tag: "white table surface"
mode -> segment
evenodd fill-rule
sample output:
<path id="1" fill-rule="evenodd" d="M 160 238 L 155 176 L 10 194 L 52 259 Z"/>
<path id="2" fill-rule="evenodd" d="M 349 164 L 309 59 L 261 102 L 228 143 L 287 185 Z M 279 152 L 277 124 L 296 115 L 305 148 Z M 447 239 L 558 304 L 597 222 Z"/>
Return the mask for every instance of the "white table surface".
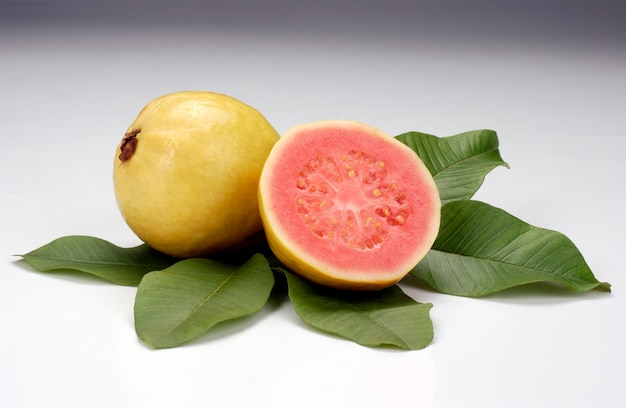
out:
<path id="1" fill-rule="evenodd" d="M 626 407 L 626 270 L 625 265 L 626 35 L 619 23 L 625 15 L 620 2 L 475 2 L 422 2 L 416 7 L 397 1 L 386 2 L 384 9 L 366 2 L 357 8 L 332 3 L 299 7 L 275 0 L 253 10 L 242 2 L 214 2 L 211 10 L 189 1 L 175 5 L 113 1 L 99 8 L 68 0 L 62 5 L 50 0 L 36 3 L 5 2 L 0 37 L 0 407 L 117 407 Z M 271 304 L 255 317 L 223 326 L 181 348 L 154 351 L 138 340 L 134 332 L 132 309 L 136 290 L 77 275 L 35 273 L 11 255 L 30 251 L 60 236 L 78 234 L 97 236 L 125 247 L 140 243 L 120 217 L 113 197 L 111 174 L 114 151 L 126 128 L 149 99 L 186 88 L 228 93 L 260 109 L 281 133 L 300 123 L 336 118 L 367 122 L 393 135 L 414 130 L 445 136 L 483 127 L 498 131 L 502 156 L 512 167 L 494 169 L 475 198 L 498 206 L 534 225 L 563 232 L 578 246 L 598 279 L 613 283 L 613 292 L 576 294 L 544 285 L 532 285 L 480 299 L 449 296 L 412 284 L 401 285 L 415 300 L 433 303 L 434 341 L 424 350 L 410 352 L 367 348 L 311 329 L 299 320 L 288 301 Z"/>

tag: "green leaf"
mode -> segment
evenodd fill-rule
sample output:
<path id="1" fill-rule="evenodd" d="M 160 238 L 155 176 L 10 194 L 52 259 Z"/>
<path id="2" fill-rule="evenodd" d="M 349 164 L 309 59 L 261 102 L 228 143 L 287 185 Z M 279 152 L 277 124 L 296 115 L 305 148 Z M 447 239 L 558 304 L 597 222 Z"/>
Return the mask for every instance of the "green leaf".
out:
<path id="1" fill-rule="evenodd" d="M 600 282 L 595 278 L 580 252 L 570 240 L 561 233 L 532 226 L 500 209 L 478 201 L 462 200 L 448 203 L 442 209 L 440 232 L 432 248 L 426 256 L 410 273 L 424 280 L 438 291 L 461 296 L 478 297 L 516 286 L 536 282 L 556 282 L 576 292 L 581 292 L 596 289 L 610 291 L 610 284 Z"/>
<path id="2" fill-rule="evenodd" d="M 207 259 L 197 258 L 183 260 L 164 270 L 147 274 L 139 285 L 134 306 L 135 324 L 136 331 L 139 337 L 155 348 L 165 348 L 176 347 L 206 332 L 217 323 L 251 315 L 261 310 L 268 301 L 274 282 L 273 273 L 264 257 L 257 253 L 241 266 L 230 265 Z"/>
<path id="3" fill-rule="evenodd" d="M 408 132 L 395 137 L 415 151 L 425 164 L 433 176 L 439 190 L 442 204 L 455 200 L 468 199 L 472 197 L 482 184 L 486 175 L 497 166 L 504 166 L 508 168 L 508 164 L 502 160 L 498 147 L 499 143 L 496 132 L 489 130 L 475 130 L 448 137 L 440 137 L 418 132 Z"/>
<path id="4" fill-rule="evenodd" d="M 121 248 L 109 242 L 98 238 L 86 236 L 67 236 L 56 239 L 45 245 L 24 255 L 20 255 L 28 264 L 36 270 L 43 272 L 66 271 L 77 271 L 93 275 L 119 285 L 132 286 L 137 286 L 145 274 L 152 271 L 163 269 L 174 263 L 174 259 L 143 245 L 132 248 Z"/>
<path id="5" fill-rule="evenodd" d="M 368 347 L 390 346 L 410 350 L 423 349 L 433 340 L 433 329 L 429 314 L 432 304 L 419 304 L 408 296 L 397 286 L 374 292 L 362 292 L 340 291 L 327 288 L 311 283 L 293 274 L 286 272 L 288 284 L 288 293 L 296 312 L 305 322 L 322 331 L 337 335 Z"/>

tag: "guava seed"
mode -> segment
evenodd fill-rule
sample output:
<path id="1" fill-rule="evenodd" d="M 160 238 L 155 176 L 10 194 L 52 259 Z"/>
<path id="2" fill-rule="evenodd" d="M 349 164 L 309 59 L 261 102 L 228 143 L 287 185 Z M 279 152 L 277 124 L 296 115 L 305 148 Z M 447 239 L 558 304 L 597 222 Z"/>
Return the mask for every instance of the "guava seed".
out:
<path id="1" fill-rule="evenodd" d="M 305 225 L 319 237 L 336 240 L 354 249 L 367 250 L 378 248 L 384 241 L 390 232 L 390 228 L 404 225 L 410 214 L 410 207 L 406 196 L 395 181 L 388 176 L 385 163 L 361 151 L 351 150 L 344 154 L 314 157 L 301 168 L 296 186 L 299 192 L 296 198 L 297 211 Z"/>

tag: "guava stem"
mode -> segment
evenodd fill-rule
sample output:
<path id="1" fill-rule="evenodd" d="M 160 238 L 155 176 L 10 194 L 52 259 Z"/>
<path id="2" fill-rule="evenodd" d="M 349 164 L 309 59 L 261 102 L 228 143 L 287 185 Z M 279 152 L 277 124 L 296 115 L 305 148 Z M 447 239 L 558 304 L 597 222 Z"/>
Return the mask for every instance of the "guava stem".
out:
<path id="1" fill-rule="evenodd" d="M 119 158 L 122 162 L 129 160 L 132 156 L 136 150 L 137 142 L 136 136 L 140 133 L 141 129 L 134 129 L 125 134 L 123 139 L 122 139 L 120 147 L 121 151 Z"/>

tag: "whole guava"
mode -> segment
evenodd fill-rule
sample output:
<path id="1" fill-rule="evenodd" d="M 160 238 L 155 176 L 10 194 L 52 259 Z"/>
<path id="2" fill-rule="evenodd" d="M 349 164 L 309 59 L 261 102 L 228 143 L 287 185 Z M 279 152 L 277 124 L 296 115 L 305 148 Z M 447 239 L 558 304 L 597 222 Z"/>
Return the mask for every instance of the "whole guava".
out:
<path id="1" fill-rule="evenodd" d="M 231 248 L 263 229 L 258 207 L 257 188 L 264 163 L 279 135 L 262 114 L 250 106 L 232 97 L 218 93 L 198 91 L 183 91 L 162 96 L 148 103 L 129 127 L 116 150 L 113 173 L 115 197 L 123 218 L 140 239 L 153 248 L 171 256 L 182 258 L 204 256 Z"/>

